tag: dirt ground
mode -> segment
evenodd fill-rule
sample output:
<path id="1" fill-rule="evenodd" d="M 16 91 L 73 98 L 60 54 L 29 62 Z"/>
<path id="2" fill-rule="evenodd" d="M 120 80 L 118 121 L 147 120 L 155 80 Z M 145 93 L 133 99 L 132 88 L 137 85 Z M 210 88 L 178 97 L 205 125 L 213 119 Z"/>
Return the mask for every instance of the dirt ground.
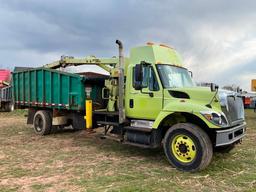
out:
<path id="1" fill-rule="evenodd" d="M 248 125 L 247 135 L 242 144 L 238 146 L 228 154 L 215 153 L 211 164 L 207 169 L 199 173 L 186 173 L 180 172 L 170 166 L 165 158 L 162 149 L 156 150 L 144 149 L 123 145 L 111 140 L 104 140 L 100 139 L 99 134 L 88 135 L 83 131 L 78 132 L 66 131 L 59 132 L 46 136 L 38 136 L 34 134 L 32 126 L 26 125 L 25 111 L 17 111 L 10 113 L 0 113 L 0 192 L 19 191 L 132 191 L 223 191 L 256 191 L 256 113 L 250 110 L 245 112 Z"/>

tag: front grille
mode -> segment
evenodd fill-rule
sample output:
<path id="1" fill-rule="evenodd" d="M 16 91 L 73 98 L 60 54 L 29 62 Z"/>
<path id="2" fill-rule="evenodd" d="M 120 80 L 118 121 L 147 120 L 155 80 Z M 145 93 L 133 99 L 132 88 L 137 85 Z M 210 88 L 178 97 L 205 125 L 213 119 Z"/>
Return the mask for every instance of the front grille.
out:
<path id="1" fill-rule="evenodd" d="M 241 97 L 237 96 L 236 96 L 230 95 L 232 96 L 227 96 L 227 106 L 223 107 L 223 111 L 225 114 L 230 124 L 232 125 L 236 123 L 238 121 L 244 120 L 244 110 L 243 101 Z"/>

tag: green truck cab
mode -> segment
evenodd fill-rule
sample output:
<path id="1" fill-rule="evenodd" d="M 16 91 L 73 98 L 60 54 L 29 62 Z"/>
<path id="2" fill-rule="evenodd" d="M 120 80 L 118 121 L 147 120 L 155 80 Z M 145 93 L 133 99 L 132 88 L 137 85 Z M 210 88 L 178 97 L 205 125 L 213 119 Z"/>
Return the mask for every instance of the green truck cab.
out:
<path id="1" fill-rule="evenodd" d="M 117 41 L 119 48 L 119 58 L 102 59 L 94 57 L 89 57 L 77 59 L 72 57 L 63 57 L 58 61 L 47 65 L 37 70 L 42 71 L 40 83 L 27 84 L 28 92 L 20 82 L 27 79 L 20 74 L 21 79 L 15 77 L 18 75 L 14 73 L 14 92 L 16 108 L 29 108 L 28 123 L 34 124 L 35 132 L 42 135 L 50 133 L 51 128 L 55 126 L 65 126 L 70 124 L 74 127 L 85 128 L 83 116 L 86 110 L 83 102 L 90 99 L 91 88 L 97 86 L 101 93 L 92 99 L 93 107 L 92 116 L 93 128 L 104 127 L 104 137 L 115 139 L 122 143 L 145 148 L 154 148 L 163 147 L 166 157 L 170 164 L 182 171 L 200 171 L 207 167 L 211 162 L 213 151 L 230 151 L 245 135 L 246 125 L 244 117 L 243 103 L 239 93 L 218 90 L 213 83 L 210 88 L 197 87 L 192 79 L 192 73 L 183 67 L 181 58 L 175 50 L 165 45 L 150 44 L 132 49 L 129 57 L 125 58 L 123 54 L 123 47 L 121 42 Z M 104 83 L 100 83 L 97 79 L 93 81 L 89 78 L 81 78 L 77 75 L 60 72 L 54 69 L 62 67 L 82 65 L 98 65 L 110 73 L 109 78 L 103 79 Z M 21 94 L 25 98 L 31 98 L 27 95 L 38 87 L 40 85 L 41 100 L 37 105 L 33 105 L 33 99 L 29 101 L 32 105 L 25 105 L 26 102 L 17 101 Z M 56 101 L 56 105 L 45 106 L 45 95 L 53 95 L 46 92 L 54 92 L 58 95 L 67 96 L 66 103 L 58 103 L 62 100 Z M 70 98 L 73 94 L 79 95 L 80 108 L 70 107 Z M 59 82 L 58 78 L 70 79 L 75 78 L 76 83 L 72 86 L 68 83 Z M 62 86 L 52 86 L 48 89 L 41 88 L 47 84 L 51 85 L 53 75 L 56 75 L 56 85 Z M 65 89 L 69 87 L 66 92 L 59 94 L 57 92 Z M 95 105 L 96 101 L 106 101 L 99 105 Z M 44 76 L 48 73 L 56 73 L 52 75 Z M 30 80 L 30 75 L 26 78 Z M 18 93 L 21 89 L 22 94 Z M 27 71 L 25 73 L 32 73 Z"/>
<path id="2" fill-rule="evenodd" d="M 242 99 L 238 93 L 214 90 L 209 88 L 197 87 L 191 78 L 191 74 L 187 69 L 182 66 L 182 62 L 179 56 L 175 50 L 166 46 L 156 45 L 135 48 L 131 51 L 130 62 L 126 75 L 127 77 L 125 97 L 125 102 L 126 116 L 132 119 L 131 122 L 142 127 L 147 127 L 158 134 L 161 134 L 160 139 L 169 162 L 177 168 L 190 171 L 203 169 L 209 164 L 212 157 L 212 152 L 214 148 L 221 150 L 228 150 L 233 148 L 234 144 L 240 141 L 245 133 L 245 125 Z"/>

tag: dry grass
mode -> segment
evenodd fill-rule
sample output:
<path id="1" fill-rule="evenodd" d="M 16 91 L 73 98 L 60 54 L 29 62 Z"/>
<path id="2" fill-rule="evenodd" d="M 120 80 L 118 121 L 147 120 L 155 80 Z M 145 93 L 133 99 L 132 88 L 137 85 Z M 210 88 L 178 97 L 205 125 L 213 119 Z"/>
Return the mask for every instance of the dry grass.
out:
<path id="1" fill-rule="evenodd" d="M 205 171 L 193 174 L 180 172 L 170 166 L 166 161 L 162 150 L 147 150 L 119 144 L 114 141 L 100 139 L 97 134 L 87 136 L 84 132 L 64 132 L 42 137 L 35 135 L 31 126 L 26 125 L 26 119 L 23 111 L 17 111 L 13 113 L 0 113 L 0 191 L 100 191 L 211 191 L 256 191 L 256 148 L 255 144 L 256 136 L 256 115 L 251 111 L 246 111 L 248 127 L 248 133 L 242 144 L 228 154 L 215 154 L 212 163 Z"/>

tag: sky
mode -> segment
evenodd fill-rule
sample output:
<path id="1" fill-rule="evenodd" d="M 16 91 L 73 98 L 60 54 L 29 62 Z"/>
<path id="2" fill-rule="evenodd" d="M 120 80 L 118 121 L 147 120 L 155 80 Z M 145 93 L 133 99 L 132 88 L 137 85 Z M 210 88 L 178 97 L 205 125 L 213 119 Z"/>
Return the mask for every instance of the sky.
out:
<path id="1" fill-rule="evenodd" d="M 192 71 L 196 82 L 214 82 L 220 86 L 229 85 L 238 85 L 244 90 L 250 91 L 251 79 L 256 78 L 256 1 L 248 0 L 216 0 L 212 1 L 202 0 L 163 0 L 159 1 L 155 0 L 106 0 L 102 1 L 96 0 L 8 0 L 0 0 L 0 68 L 13 69 L 14 66 L 21 66 L 38 67 L 59 59 L 61 55 L 71 55 L 77 57 L 82 57 L 92 55 L 99 57 L 111 57 L 118 54 L 115 39 L 123 40 L 126 55 L 129 56 L 129 50 L 133 47 L 143 45 L 147 42 L 162 43 L 172 46 L 179 52 L 183 59 L 185 67 Z"/>

